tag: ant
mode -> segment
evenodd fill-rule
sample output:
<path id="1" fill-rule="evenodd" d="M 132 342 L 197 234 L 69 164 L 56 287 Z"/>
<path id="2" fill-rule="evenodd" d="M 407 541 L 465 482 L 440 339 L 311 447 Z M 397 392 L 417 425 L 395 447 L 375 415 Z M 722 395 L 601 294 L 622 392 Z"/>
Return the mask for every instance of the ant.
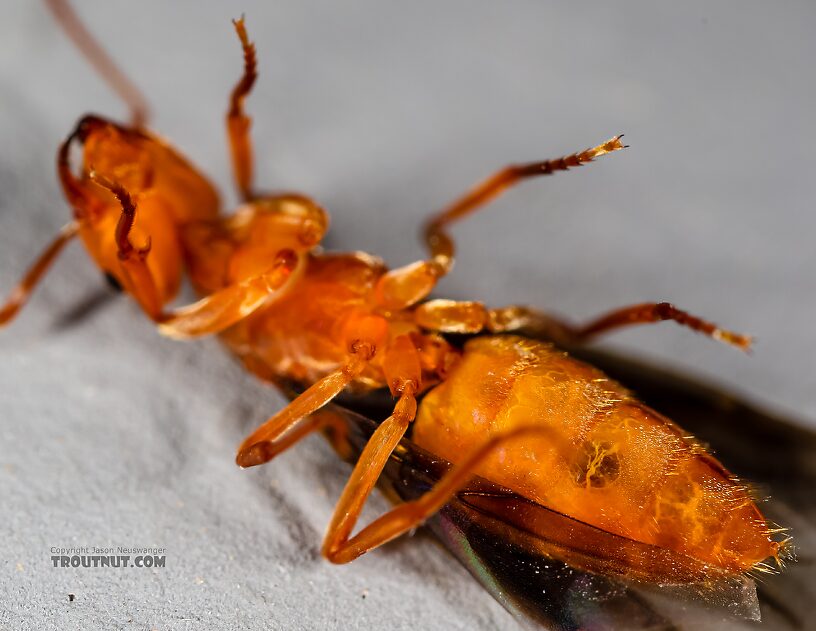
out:
<path id="1" fill-rule="evenodd" d="M 64 246 L 78 236 L 99 268 L 125 290 L 163 335 L 181 339 L 217 334 L 249 371 L 270 382 L 302 384 L 302 392 L 248 436 L 237 449 L 236 463 L 245 468 L 266 463 L 309 434 L 331 426 L 331 416 L 318 411 L 344 391 L 361 393 L 387 387 L 396 399 L 392 414 L 377 427 L 361 454 L 336 507 L 321 551 L 333 563 L 346 563 L 418 526 L 444 505 L 476 474 L 606 532 L 691 557 L 709 574 L 736 575 L 760 566 L 783 548 L 747 491 L 710 453 L 673 422 L 641 403 L 627 389 L 551 344 L 524 337 L 523 330 L 536 329 L 561 346 L 575 345 L 620 327 L 669 320 L 747 351 L 752 339 L 723 329 L 664 302 L 620 308 L 580 327 L 523 306 L 488 308 L 482 302 L 429 299 L 434 287 L 454 266 L 454 244 L 448 228 L 520 182 L 577 167 L 624 148 L 620 136 L 564 157 L 503 168 L 430 218 L 423 231 L 429 257 L 390 271 L 379 258 L 363 253 L 324 253 L 318 249 L 330 223 L 325 209 L 303 194 L 262 194 L 255 188 L 250 125 L 244 104 L 258 77 L 256 51 L 241 17 L 233 23 L 243 51 L 243 74 L 231 93 L 226 119 L 235 183 L 243 203 L 231 216 L 220 213 L 217 191 L 189 161 L 147 129 L 146 102 L 85 30 L 64 0 L 47 0 L 63 26 L 130 108 L 130 124 L 119 124 L 93 114 L 83 117 L 57 151 L 57 172 L 73 216 L 30 269 L 0 311 L 0 326 L 12 320 Z M 395 507 L 352 535 L 362 509 L 391 454 L 410 429 L 413 442 L 455 465 L 422 497 Z M 202 299 L 186 307 L 169 308 L 185 273 Z M 655 584 L 676 578 L 670 563 L 656 559 L 644 573 Z M 71 148 L 81 147 L 81 165 L 72 165 Z"/>

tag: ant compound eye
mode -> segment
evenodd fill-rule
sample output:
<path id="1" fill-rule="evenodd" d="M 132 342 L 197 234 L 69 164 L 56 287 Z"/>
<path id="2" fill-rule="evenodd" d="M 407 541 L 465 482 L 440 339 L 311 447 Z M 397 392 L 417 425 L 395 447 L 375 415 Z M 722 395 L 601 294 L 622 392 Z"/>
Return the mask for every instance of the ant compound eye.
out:
<path id="1" fill-rule="evenodd" d="M 105 271 L 103 275 L 108 285 L 114 290 L 118 292 L 123 292 L 123 287 L 119 281 L 111 272 Z"/>

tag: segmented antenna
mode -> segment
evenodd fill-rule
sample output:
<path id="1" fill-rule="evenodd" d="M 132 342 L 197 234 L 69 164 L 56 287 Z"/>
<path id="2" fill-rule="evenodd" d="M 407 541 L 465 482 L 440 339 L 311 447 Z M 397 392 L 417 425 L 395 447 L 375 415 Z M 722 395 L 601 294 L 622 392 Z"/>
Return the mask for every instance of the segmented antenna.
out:
<path id="1" fill-rule="evenodd" d="M 67 0 L 44 0 L 61 27 L 103 79 L 122 99 L 130 110 L 131 124 L 135 127 L 142 127 L 148 118 L 149 108 L 146 100 L 140 91 L 116 65 L 98 42 L 85 27 L 76 13 Z"/>
<path id="2" fill-rule="evenodd" d="M 235 179 L 238 190 L 243 200 L 247 201 L 253 198 L 252 184 L 253 174 L 252 146 L 250 134 L 251 118 L 244 112 L 244 101 L 252 89 L 258 77 L 255 45 L 249 39 L 245 25 L 244 16 L 232 21 L 242 46 L 244 58 L 244 71 L 242 77 L 234 87 L 230 97 L 230 103 L 227 115 L 227 127 Z"/>

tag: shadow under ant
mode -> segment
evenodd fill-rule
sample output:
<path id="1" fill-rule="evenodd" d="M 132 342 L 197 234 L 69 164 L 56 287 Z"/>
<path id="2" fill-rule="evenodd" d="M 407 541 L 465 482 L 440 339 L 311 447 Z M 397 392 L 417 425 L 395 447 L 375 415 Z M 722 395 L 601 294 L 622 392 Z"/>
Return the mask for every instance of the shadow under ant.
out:
<path id="1" fill-rule="evenodd" d="M 105 274 L 106 285 L 100 286 L 89 292 L 72 306 L 57 317 L 51 328 L 56 332 L 63 332 L 75 327 L 91 316 L 99 312 L 107 306 L 111 305 L 122 292 L 122 288 L 111 275 Z"/>

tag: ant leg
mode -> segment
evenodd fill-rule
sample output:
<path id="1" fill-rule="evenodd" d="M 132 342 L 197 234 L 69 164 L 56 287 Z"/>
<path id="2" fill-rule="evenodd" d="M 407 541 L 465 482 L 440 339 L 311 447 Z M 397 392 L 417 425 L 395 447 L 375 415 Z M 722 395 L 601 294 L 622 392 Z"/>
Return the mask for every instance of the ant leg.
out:
<path id="1" fill-rule="evenodd" d="M 327 426 L 330 422 L 324 418 L 312 418 L 298 425 L 305 418 L 311 415 L 328 403 L 365 370 L 377 347 L 373 342 L 357 339 L 351 343 L 350 358 L 344 366 L 314 383 L 292 401 L 282 410 L 273 416 L 260 426 L 240 444 L 236 457 L 236 463 L 243 468 L 259 465 L 267 462 L 305 436 L 316 429 Z"/>
<path id="2" fill-rule="evenodd" d="M 67 0 L 46 0 L 46 3 L 57 21 L 64 31 L 90 63 L 107 83 L 123 100 L 130 110 L 132 126 L 139 128 L 144 125 L 148 116 L 148 107 L 145 98 L 115 64 L 96 40 L 87 30 Z"/>
<path id="3" fill-rule="evenodd" d="M 435 299 L 420 304 L 414 311 L 414 320 L 421 328 L 441 333 L 453 333 L 462 334 L 477 333 L 486 329 L 491 330 L 489 326 L 489 311 L 482 302 L 472 301 L 459 301 L 443 299 Z"/>
<path id="4" fill-rule="evenodd" d="M 345 460 L 351 459 L 352 453 L 352 448 L 349 441 L 349 428 L 344 419 L 337 411 L 324 408 L 310 416 L 309 419 L 315 419 L 315 425 L 307 432 L 302 432 L 301 437 L 305 437 L 309 433 L 316 431 L 321 431 L 324 437 L 340 457 Z M 284 450 L 301 439 L 297 438 L 290 442 L 280 451 Z"/>
<path id="5" fill-rule="evenodd" d="M 382 518 L 366 528 L 358 535 L 350 539 L 351 533 L 366 501 L 393 451 L 404 435 L 410 423 L 416 415 L 417 405 L 412 388 L 406 388 L 402 393 L 391 416 L 380 424 L 365 446 L 337 504 L 322 547 L 322 554 L 332 562 L 341 563 L 352 560 L 369 549 L 387 540 L 365 545 L 365 549 L 359 550 L 359 539 L 365 540 L 368 533 Z"/>
<path id="6" fill-rule="evenodd" d="M 323 555 L 333 562 L 343 562 L 347 547 L 353 544 L 359 536 L 350 541 L 349 538 L 365 503 L 391 454 L 404 435 L 416 415 L 417 405 L 415 394 L 420 388 L 421 370 L 418 350 L 408 336 L 399 336 L 387 350 L 383 365 L 387 381 L 392 393 L 399 396 L 392 415 L 380 424 L 370 438 L 360 456 L 336 506 L 322 547 Z"/>
<path id="7" fill-rule="evenodd" d="M 164 311 L 152 274 L 146 261 L 150 248 L 150 243 L 138 249 L 130 241 L 130 232 L 135 221 L 136 205 L 128 191 L 119 183 L 110 180 L 92 171 L 89 176 L 95 183 L 110 191 L 119 201 L 122 207 L 122 213 L 116 227 L 116 239 L 124 289 L 133 296 L 148 316 L 157 323 L 162 334 L 180 339 L 220 332 L 248 315 L 272 298 L 283 288 L 300 261 L 296 252 L 289 249 L 279 250 L 271 267 L 263 273 L 223 288 L 190 305 L 169 311 Z"/>
<path id="8" fill-rule="evenodd" d="M 678 308 L 667 302 L 645 303 L 624 307 L 610 312 L 597 318 L 582 326 L 572 325 L 546 315 L 526 310 L 528 318 L 528 326 L 539 329 L 553 339 L 567 343 L 578 344 L 612 330 L 631 325 L 653 323 L 670 320 L 714 339 L 737 347 L 745 351 L 751 350 L 752 337 L 720 328 L 716 324 L 702 319 Z M 515 308 L 509 307 L 511 314 Z"/>
<path id="9" fill-rule="evenodd" d="M 35 287 L 67 243 L 78 234 L 79 226 L 78 221 L 71 221 L 60 229 L 59 233 L 40 255 L 10 294 L 5 304 L 0 307 L 0 327 L 9 323 L 17 314 L 27 301 Z"/>
<path id="10" fill-rule="evenodd" d="M 523 307 L 513 306 L 488 310 L 479 302 L 441 300 L 433 300 L 422 304 L 415 311 L 415 320 L 420 327 L 444 333 L 475 333 L 485 330 L 493 332 L 505 332 L 523 329 L 528 329 L 562 344 L 573 345 L 582 343 L 603 333 L 625 326 L 670 320 L 720 341 L 748 350 L 752 341 L 751 337 L 722 329 L 716 325 L 679 309 L 668 303 L 647 303 L 625 307 L 611 312 L 592 321 L 586 325 L 576 326 L 541 312 Z"/>
<path id="11" fill-rule="evenodd" d="M 332 563 L 346 563 L 420 525 L 435 513 L 466 485 L 477 472 L 481 463 L 511 442 L 521 438 L 544 434 L 548 437 L 552 436 L 550 428 L 538 426 L 517 428 L 493 437 L 474 450 L 455 466 L 433 487 L 420 498 L 397 506 L 372 522 L 353 537 L 349 537 L 364 504 L 392 451 L 401 438 L 407 423 L 404 419 L 410 411 L 400 398 L 393 416 L 383 423 L 366 446 L 337 507 L 322 549 L 323 555 Z"/>
<path id="12" fill-rule="evenodd" d="M 424 228 L 424 237 L 431 254 L 431 259 L 414 263 L 387 273 L 380 280 L 377 288 L 379 301 L 385 309 L 395 311 L 409 307 L 427 296 L 440 278 L 451 271 L 454 259 L 454 243 L 446 230 L 447 226 L 472 213 L 507 189 L 523 180 L 538 176 L 548 175 L 587 163 L 600 156 L 625 148 L 619 139 L 623 136 L 617 136 L 593 148 L 556 159 L 506 167 L 482 182 L 469 192 L 439 213 L 431 218 Z"/>
<path id="13" fill-rule="evenodd" d="M 278 438 L 269 438 L 267 442 L 261 443 L 263 460 L 256 462 L 250 462 L 249 458 L 253 455 L 259 458 L 261 450 L 249 455 L 245 455 L 247 464 L 239 462 L 242 467 L 252 466 L 266 462 L 279 455 L 310 434 L 320 430 L 331 429 L 332 433 L 327 437 L 334 449 L 342 454 L 346 449 L 344 442 L 348 429 L 341 419 L 334 413 L 323 410 L 319 411 L 308 416 L 301 422 L 288 431 L 282 429 L 283 435 L 277 434 Z"/>
<path id="14" fill-rule="evenodd" d="M 454 251 L 453 241 L 446 232 L 444 227 L 472 213 L 510 187 L 525 179 L 538 176 L 549 175 L 588 163 L 601 156 L 624 148 L 619 135 L 597 146 L 556 159 L 519 165 L 512 165 L 501 170 L 482 182 L 448 207 L 430 219 L 425 228 L 425 239 L 434 260 L 447 272 L 452 267 Z"/>
<path id="15" fill-rule="evenodd" d="M 312 414 L 329 402 L 364 371 L 380 346 L 384 343 L 388 334 L 388 322 L 382 317 L 363 315 L 350 318 L 346 323 L 342 334 L 349 352 L 349 357 L 343 366 L 311 385 L 279 412 L 264 423 L 245 439 L 237 451 L 236 462 L 241 467 L 255 466 L 266 462 L 309 432 L 294 428 L 302 419 Z M 288 438 L 285 432 L 296 432 L 294 438 Z"/>
<path id="16" fill-rule="evenodd" d="M 311 424 L 315 421 L 309 418 L 303 426 L 295 427 L 301 420 L 317 411 L 335 397 L 363 371 L 367 364 L 367 358 L 355 355 L 341 368 L 317 381 L 292 401 L 283 409 L 260 426 L 243 441 L 236 456 L 236 463 L 243 468 L 259 465 L 267 462 L 315 429 Z"/>
<path id="17" fill-rule="evenodd" d="M 232 90 L 230 101 L 230 107 L 227 114 L 227 125 L 234 176 L 238 190 L 243 200 L 247 201 L 253 198 L 252 188 L 253 168 L 252 148 L 250 135 L 251 119 L 244 113 L 244 100 L 251 90 L 257 78 L 257 61 L 254 43 L 249 41 L 244 22 L 244 17 L 233 21 L 234 27 L 242 45 L 244 57 L 244 72 L 242 77 Z"/>
<path id="18" fill-rule="evenodd" d="M 274 264 L 264 273 L 226 287 L 190 305 L 162 313 L 155 319 L 161 334 L 178 339 L 184 339 L 217 333 L 231 326 L 274 298 L 286 284 L 299 262 L 299 258 L 293 250 L 282 250 L 277 253 Z"/>

